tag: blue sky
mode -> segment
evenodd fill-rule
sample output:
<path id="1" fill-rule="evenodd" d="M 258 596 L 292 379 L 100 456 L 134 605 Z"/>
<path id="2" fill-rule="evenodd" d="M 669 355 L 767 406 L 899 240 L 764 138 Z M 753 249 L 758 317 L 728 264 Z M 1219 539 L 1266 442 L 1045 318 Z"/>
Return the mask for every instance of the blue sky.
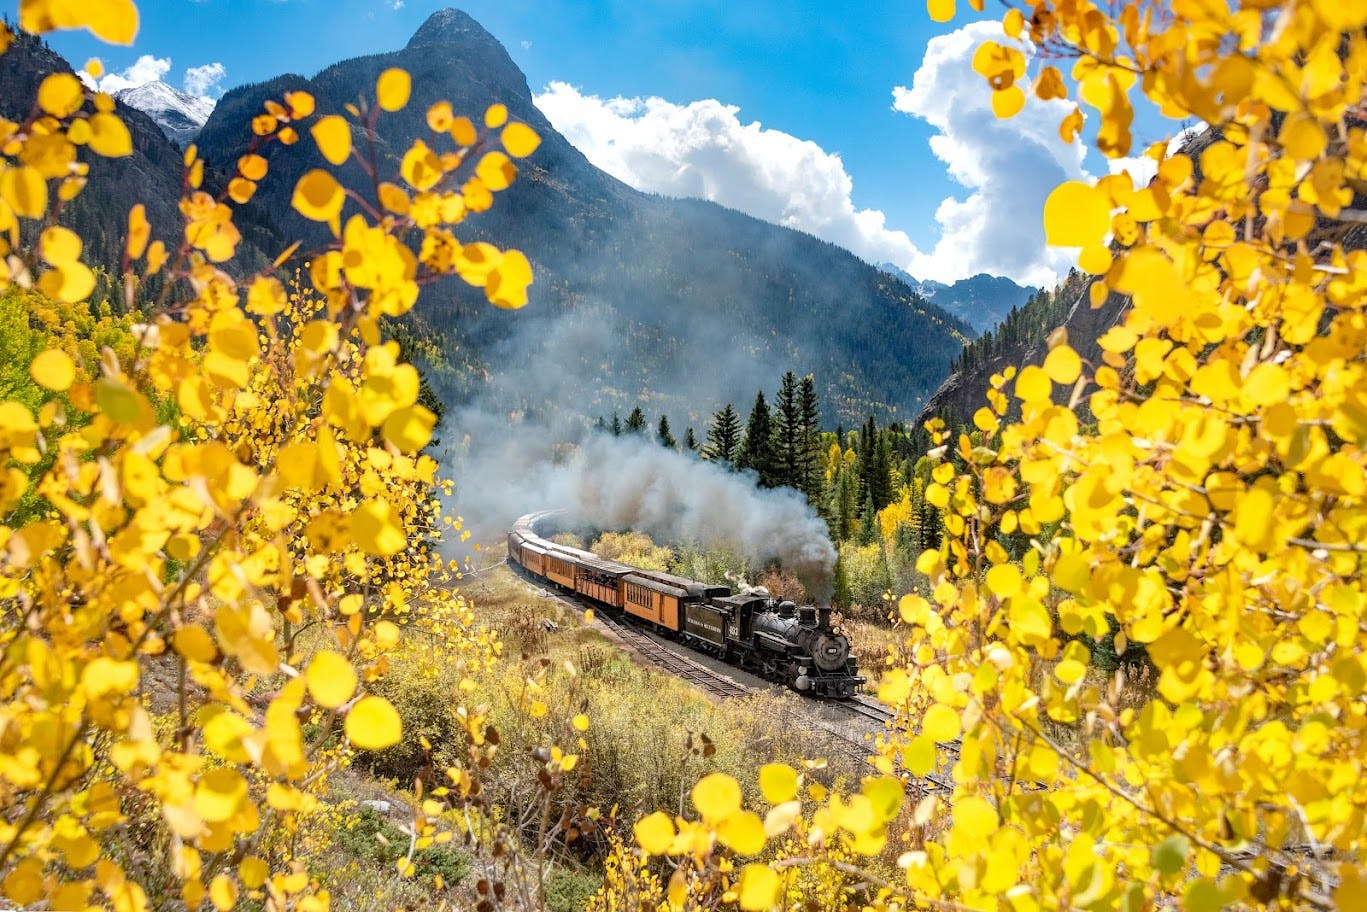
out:
<path id="1" fill-rule="evenodd" d="M 504 43 L 531 86 L 551 121 L 601 166 L 646 190 L 708 197 L 840 242 L 870 261 L 890 260 L 920 276 L 948 279 L 982 270 L 1038 282 L 1064 262 L 1043 252 L 1036 221 L 1043 194 L 1058 181 L 1083 173 L 1081 156 L 1047 140 L 1063 108 L 1038 105 L 1008 125 L 992 123 L 985 85 L 967 68 L 973 47 L 994 28 L 986 23 L 964 32 L 965 16 L 945 26 L 930 22 L 919 0 L 841 4 L 763 0 L 614 0 L 600 3 L 470 0 L 460 5 Z M 183 88 L 187 69 L 222 64 L 222 79 L 202 90 L 209 94 L 291 70 L 309 75 L 339 59 L 400 47 L 433 11 L 451 4 L 420 0 L 142 0 L 142 27 L 133 48 L 112 48 L 76 34 L 54 36 L 51 43 L 77 65 L 96 54 L 117 74 L 145 55 L 171 62 L 164 81 Z"/>

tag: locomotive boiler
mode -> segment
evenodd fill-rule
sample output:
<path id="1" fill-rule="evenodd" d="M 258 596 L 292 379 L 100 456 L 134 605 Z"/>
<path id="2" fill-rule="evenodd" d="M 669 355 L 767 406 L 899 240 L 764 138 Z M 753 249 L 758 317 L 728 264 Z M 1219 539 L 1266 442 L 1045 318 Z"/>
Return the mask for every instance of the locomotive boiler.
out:
<path id="1" fill-rule="evenodd" d="M 535 523 L 551 514 L 544 512 L 520 517 L 508 535 L 508 559 L 528 573 L 555 587 L 574 592 L 605 607 L 627 614 L 664 634 L 805 694 L 830 698 L 852 697 L 863 682 L 847 636 L 832 622 L 831 609 L 825 606 L 798 606 L 791 601 L 776 599 L 760 589 L 733 594 L 732 589 L 602 559 L 593 553 L 556 544 L 536 535 Z"/>

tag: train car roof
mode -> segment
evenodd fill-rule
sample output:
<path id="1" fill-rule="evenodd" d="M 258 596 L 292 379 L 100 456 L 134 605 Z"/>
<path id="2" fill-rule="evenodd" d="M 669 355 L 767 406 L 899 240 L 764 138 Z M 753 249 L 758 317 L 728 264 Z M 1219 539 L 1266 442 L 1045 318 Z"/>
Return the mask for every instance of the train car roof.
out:
<path id="1" fill-rule="evenodd" d="M 636 567 L 592 556 L 581 559 L 580 563 L 584 566 L 602 572 L 621 576 L 638 572 Z"/>
<path id="2" fill-rule="evenodd" d="M 681 588 L 662 583 L 657 580 L 642 576 L 638 573 L 632 573 L 623 577 L 624 580 L 654 591 L 677 597 L 686 597 L 689 593 Z"/>
<path id="3" fill-rule="evenodd" d="M 686 589 L 694 586 L 705 587 L 706 583 L 661 571 L 637 569 L 638 574 L 678 587 Z"/>
<path id="4" fill-rule="evenodd" d="M 525 541 L 522 547 L 524 551 L 528 551 L 541 556 L 545 556 L 547 552 L 545 548 L 530 541 Z"/>

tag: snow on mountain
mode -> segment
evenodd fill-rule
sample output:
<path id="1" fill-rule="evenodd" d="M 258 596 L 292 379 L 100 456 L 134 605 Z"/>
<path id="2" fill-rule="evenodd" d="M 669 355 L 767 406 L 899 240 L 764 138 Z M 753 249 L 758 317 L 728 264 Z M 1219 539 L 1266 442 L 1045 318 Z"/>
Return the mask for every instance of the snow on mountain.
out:
<path id="1" fill-rule="evenodd" d="M 215 107 L 215 100 L 205 97 L 197 97 L 178 90 L 162 81 L 156 81 L 115 92 L 116 99 L 149 115 L 157 124 L 169 140 L 180 148 L 184 148 L 196 138 Z"/>

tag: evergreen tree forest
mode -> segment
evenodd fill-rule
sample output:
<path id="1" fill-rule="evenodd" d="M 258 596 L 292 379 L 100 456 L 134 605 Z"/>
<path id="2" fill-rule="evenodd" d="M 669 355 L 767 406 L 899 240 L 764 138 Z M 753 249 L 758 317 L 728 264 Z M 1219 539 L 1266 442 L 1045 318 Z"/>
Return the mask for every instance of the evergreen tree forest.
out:
<path id="1" fill-rule="evenodd" d="M 919 582 L 914 566 L 917 555 L 941 542 L 942 522 L 938 510 L 924 498 L 934 463 L 925 457 L 931 441 L 927 433 L 897 422 L 880 425 L 872 414 L 856 429 L 822 430 L 822 407 L 814 378 L 788 371 L 780 378 L 772 397 L 759 390 L 744 423 L 732 402 L 713 411 L 701 449 L 674 439 L 667 415 L 659 415 L 655 439 L 660 445 L 692 454 L 736 471 L 753 473 L 761 487 L 799 490 L 826 523 L 840 555 L 833 601 L 839 608 L 875 619 L 886 614 L 884 595 L 889 590 L 909 590 Z M 639 407 L 633 410 L 624 429 L 639 433 L 651 420 Z M 614 414 L 612 423 L 600 417 L 594 426 L 601 431 L 621 425 Z"/>

